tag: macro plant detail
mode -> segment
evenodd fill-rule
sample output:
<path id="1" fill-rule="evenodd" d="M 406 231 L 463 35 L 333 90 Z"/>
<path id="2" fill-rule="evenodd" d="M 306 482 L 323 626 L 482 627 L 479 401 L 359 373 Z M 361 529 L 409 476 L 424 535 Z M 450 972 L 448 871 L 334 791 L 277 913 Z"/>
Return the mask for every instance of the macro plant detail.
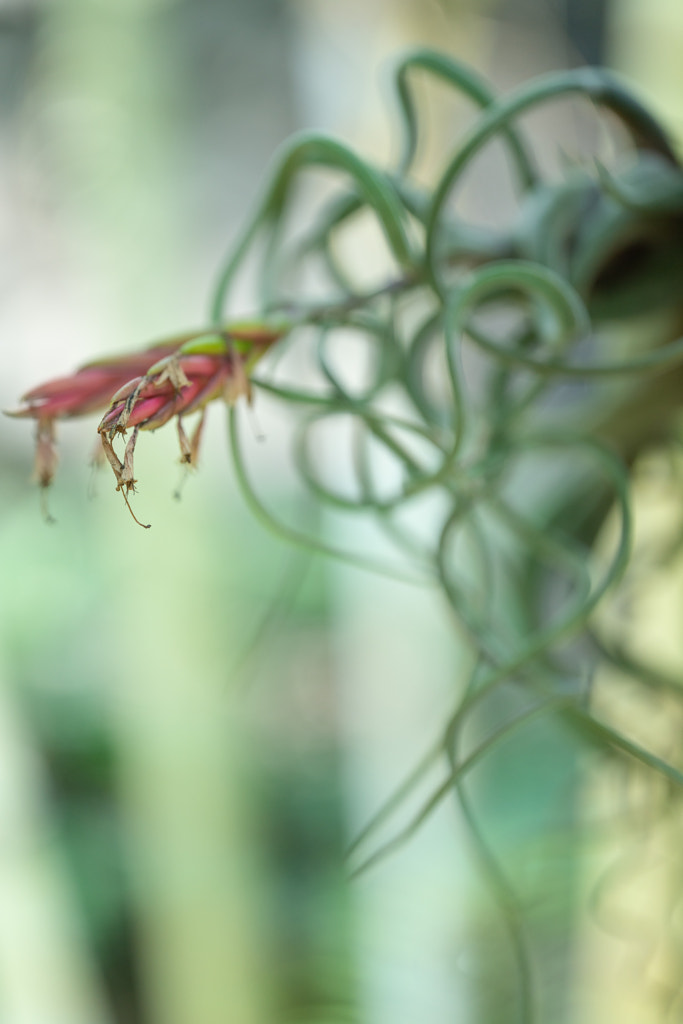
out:
<path id="1" fill-rule="evenodd" d="M 201 333 L 159 343 L 139 353 L 114 357 L 87 364 L 70 376 L 53 380 L 31 390 L 22 397 L 23 406 L 9 415 L 34 418 L 37 423 L 35 477 L 42 489 L 51 485 L 56 467 L 55 420 L 85 415 L 110 405 L 98 428 L 104 456 L 114 472 L 117 484 L 131 512 L 127 494 L 135 489 L 133 454 L 139 430 L 154 430 L 176 417 L 182 464 L 196 466 L 206 404 L 220 397 L 230 404 L 243 395 L 250 399 L 249 373 L 266 349 L 286 331 L 284 326 L 273 327 L 262 324 L 234 324 L 209 334 Z M 126 445 L 123 460 L 119 459 L 112 442 L 118 434 L 124 435 L 130 427 L 133 431 Z M 185 433 L 181 417 L 200 411 L 200 418 L 190 439 Z"/>
<path id="2" fill-rule="evenodd" d="M 454 680 L 454 711 L 432 747 L 348 851 L 354 875 L 367 870 L 410 838 L 438 805 L 455 794 L 503 926 L 515 968 L 517 1020 L 539 1021 L 548 998 L 535 966 L 539 946 L 523 895 L 481 826 L 467 782 L 474 769 L 536 722 L 558 721 L 582 750 L 604 755 L 617 770 L 651 782 L 663 813 L 680 813 L 681 756 L 665 736 L 657 750 L 619 728 L 599 699 L 599 672 L 607 665 L 644 693 L 665 693 L 681 713 L 680 684 L 635 658 L 624 635 L 601 634 L 596 610 L 628 571 L 632 543 L 631 470 L 652 446 L 676 450 L 683 356 L 683 169 L 664 130 L 620 80 L 590 68 L 547 75 L 499 98 L 473 71 L 440 54 L 420 49 L 399 61 L 394 78 L 403 142 L 396 165 L 380 170 L 337 140 L 310 134 L 292 139 L 280 152 L 259 203 L 219 274 L 206 328 L 140 352 L 99 361 L 28 392 L 17 414 L 37 421 L 36 479 L 44 489 L 55 475 L 54 421 L 105 409 L 96 431 L 125 501 L 135 488 L 134 453 L 139 433 L 176 420 L 182 462 L 195 465 L 206 405 L 221 398 L 229 405 L 230 445 L 236 477 L 251 509 L 270 529 L 294 543 L 440 591 L 469 657 L 467 678 Z M 253 391 L 283 405 L 295 421 L 291 463 L 309 498 L 322 507 L 372 518 L 387 556 L 342 549 L 279 518 L 257 494 L 244 451 L 235 401 Z M 541 175 L 521 119 L 531 111 L 563 99 L 588 102 L 613 126 L 617 154 L 609 165 L 597 158 L 568 163 L 556 176 Z M 422 126 L 411 83 L 418 74 L 467 97 L 478 113 L 429 185 L 414 174 Z M 458 213 L 458 191 L 476 159 L 493 140 L 503 143 L 517 192 L 517 217 L 500 231 L 471 225 Z M 294 183 L 311 167 L 344 175 L 345 182 L 305 224 L 293 223 Z M 379 227 L 381 279 L 369 285 L 345 253 L 342 237 L 365 237 L 368 217 Z M 343 419 L 351 427 L 345 488 L 319 453 L 318 431 Z M 255 311 L 248 323 L 230 319 L 231 286 L 255 250 Z M 438 767 L 443 778 L 417 812 L 390 831 L 410 795 Z M 511 715 L 491 727 L 491 708 L 505 693 Z M 362 351 L 362 370 L 356 374 L 346 354 L 351 344 Z M 435 514 L 420 520 L 420 502 L 433 499 Z M 287 361 L 306 368 L 292 384 Z M 188 433 L 183 419 L 195 414 L 199 420 Z M 477 743 L 469 735 L 474 721 L 480 725 Z M 624 817 L 634 811 L 625 796 Z"/>

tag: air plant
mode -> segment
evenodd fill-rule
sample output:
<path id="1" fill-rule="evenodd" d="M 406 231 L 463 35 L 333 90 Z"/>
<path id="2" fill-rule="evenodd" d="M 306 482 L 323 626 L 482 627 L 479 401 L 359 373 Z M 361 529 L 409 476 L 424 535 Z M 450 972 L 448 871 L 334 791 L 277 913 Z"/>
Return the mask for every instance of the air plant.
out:
<path id="1" fill-rule="evenodd" d="M 409 837 L 448 794 L 457 794 L 506 927 L 517 967 L 519 1020 L 537 1020 L 533 956 L 516 888 L 484 837 L 464 788 L 468 773 L 502 742 L 537 720 L 560 720 L 581 743 L 666 780 L 674 793 L 683 783 L 679 749 L 674 758 L 635 742 L 595 711 L 589 684 L 601 659 L 617 663 L 637 687 L 654 686 L 654 674 L 594 636 L 594 610 L 627 569 L 631 542 L 629 469 L 648 446 L 675 441 L 683 387 L 683 170 L 666 132 L 623 82 L 605 71 L 587 68 L 546 75 L 500 99 L 476 73 L 438 53 L 421 49 L 401 59 L 394 75 L 403 134 L 400 156 L 393 166 L 381 170 L 335 139 L 307 133 L 283 146 L 256 210 L 232 249 L 212 297 L 209 325 L 196 334 L 161 343 L 145 352 L 88 365 L 74 375 L 29 391 L 18 414 L 37 420 L 37 478 L 44 488 L 54 473 L 53 421 L 108 406 L 97 430 L 124 499 L 135 487 L 133 453 L 139 432 L 177 419 L 182 461 L 194 463 L 202 424 L 188 438 L 183 418 L 219 398 L 228 400 L 232 456 L 238 480 L 251 508 L 267 526 L 288 540 L 392 574 L 413 576 L 439 589 L 472 654 L 473 672 L 458 684 L 453 713 L 428 755 L 351 847 L 355 873 L 367 869 Z M 300 420 L 292 462 L 316 502 L 373 518 L 395 547 L 398 562 L 387 565 L 356 551 L 341 551 L 279 519 L 255 492 L 244 456 L 234 401 L 253 389 L 281 402 Z M 609 167 L 597 159 L 568 166 L 554 179 L 542 178 L 519 120 L 527 112 L 567 96 L 590 102 L 625 130 L 620 152 Z M 411 84 L 415 73 L 439 80 L 471 101 L 480 111 L 429 186 L 414 178 L 419 119 Z M 519 210 L 512 226 L 500 231 L 475 229 L 455 211 L 454 194 L 474 159 L 493 138 L 503 140 L 516 184 Z M 354 422 L 354 491 L 343 492 L 321 474 L 312 453 L 312 434 L 322 421 L 342 414 Z M 340 255 L 338 235 L 356 230 L 369 212 L 382 230 L 388 254 L 385 280 L 367 289 Z M 303 236 L 288 231 L 291 192 L 299 173 L 310 166 L 337 172 L 346 179 Z M 268 350 L 312 345 L 320 373 L 317 385 L 293 387 L 256 366 Z M 226 312 L 232 283 L 257 239 L 263 243 L 255 285 L 260 304 L 250 325 L 232 324 Z M 372 846 L 375 835 L 430 766 L 443 764 L 444 779 L 416 816 L 383 845 Z M 512 685 L 525 696 L 516 714 L 463 753 L 463 729 L 488 703 Z M 366 345 L 370 370 L 361 389 L 349 387 L 329 351 L 340 331 Z M 424 494 L 440 495 L 441 523 L 427 539 L 412 533 L 401 517 Z M 401 484 L 388 496 L 377 483 L 372 452 L 379 447 L 399 468 Z M 610 556 L 598 562 L 592 552 L 608 516 L 618 524 Z M 311 299 L 297 283 L 311 266 L 328 295 Z M 470 554 L 467 572 L 458 554 L 464 537 Z M 121 457 L 114 449 L 115 440 L 131 431 Z"/>

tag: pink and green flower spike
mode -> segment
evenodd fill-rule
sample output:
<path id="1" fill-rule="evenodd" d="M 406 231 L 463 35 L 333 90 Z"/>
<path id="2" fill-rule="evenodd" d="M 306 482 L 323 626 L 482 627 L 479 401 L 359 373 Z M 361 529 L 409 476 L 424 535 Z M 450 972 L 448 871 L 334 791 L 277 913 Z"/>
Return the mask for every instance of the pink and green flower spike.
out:
<path id="1" fill-rule="evenodd" d="M 109 406 L 98 427 L 103 453 L 113 470 L 117 483 L 129 508 L 128 493 L 134 490 L 133 455 L 139 430 L 155 430 L 176 416 L 182 464 L 196 466 L 205 408 L 212 400 L 221 399 L 232 405 L 242 394 L 251 401 L 250 374 L 261 356 L 290 330 L 290 325 L 282 323 L 239 322 L 214 331 L 190 333 L 160 342 L 143 351 L 106 358 L 85 365 L 69 376 L 53 379 L 24 394 L 20 409 L 9 411 L 9 415 L 36 419 L 37 439 L 34 476 L 43 490 L 52 483 L 58 459 L 55 440 L 55 420 L 85 415 Z M 113 441 L 117 434 L 125 435 L 131 427 L 132 431 L 121 460 L 114 450 Z M 200 411 L 201 416 L 190 438 L 185 433 L 182 417 Z"/>

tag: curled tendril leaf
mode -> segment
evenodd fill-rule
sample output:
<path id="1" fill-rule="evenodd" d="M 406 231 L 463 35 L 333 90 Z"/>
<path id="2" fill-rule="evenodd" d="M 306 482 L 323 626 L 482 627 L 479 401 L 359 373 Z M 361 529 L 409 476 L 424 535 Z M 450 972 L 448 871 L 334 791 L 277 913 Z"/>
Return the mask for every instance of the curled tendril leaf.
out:
<path id="1" fill-rule="evenodd" d="M 437 584 L 474 658 L 474 669 L 440 738 L 354 841 L 348 853 L 359 875 L 409 840 L 444 799 L 457 795 L 474 849 L 508 935 L 518 974 L 519 1020 L 536 1021 L 535 970 L 521 903 L 480 822 L 466 783 L 470 772 L 534 720 L 561 720 L 579 740 L 681 787 L 680 768 L 623 733 L 592 711 L 585 684 L 594 669 L 588 662 L 567 669 L 557 655 L 576 636 L 591 636 L 593 612 L 627 568 L 631 543 L 629 468 L 641 445 L 668 436 L 678 401 L 657 408 L 651 397 L 658 378 L 681 372 L 683 339 L 676 330 L 634 349 L 615 342 L 604 326 L 665 307 L 683 312 L 679 286 L 683 271 L 683 174 L 665 132 L 622 82 L 601 70 L 586 69 L 547 75 L 499 98 L 476 73 L 443 55 L 423 48 L 404 55 L 394 70 L 402 135 L 397 166 L 383 173 L 339 142 L 316 136 L 302 136 L 284 147 L 257 209 L 220 276 L 211 313 L 220 322 L 237 269 L 260 232 L 268 239 L 260 278 L 264 309 L 285 311 L 309 330 L 320 375 L 319 386 L 284 385 L 261 371 L 254 386 L 301 415 L 292 461 L 312 500 L 343 513 L 370 515 L 404 557 L 398 567 L 337 548 L 284 524 L 257 497 L 244 463 L 236 410 L 231 410 L 231 444 L 239 483 L 254 513 L 281 537 L 369 569 Z M 622 121 L 633 142 L 632 154 L 624 166 L 571 169 L 564 181 L 543 180 L 520 118 L 528 111 L 567 97 L 589 101 Z M 503 140 L 520 191 L 519 224 L 505 234 L 478 232 L 452 213 L 452 196 L 475 156 L 496 136 Z M 411 177 L 422 133 L 412 83 L 417 74 L 460 93 L 481 111 L 430 188 Z M 376 217 L 400 271 L 383 286 L 363 293 L 340 255 L 336 238 L 365 210 Z M 289 243 L 285 222 L 293 183 L 300 171 L 311 166 L 344 173 L 348 185 L 328 202 L 302 241 Z M 321 471 L 314 454 L 316 429 L 341 416 L 353 423 L 352 464 L 356 487 L 347 495 Z M 462 752 L 463 729 L 491 697 L 514 683 L 531 702 L 469 752 Z M 495 545 L 501 532 L 516 553 L 517 618 L 527 624 L 521 636 L 494 612 L 497 582 L 507 558 Z M 416 539 L 401 522 L 403 507 L 426 492 L 440 495 L 444 519 L 430 541 Z M 286 298 L 279 283 L 283 274 L 313 261 L 334 296 L 326 302 Z M 346 385 L 333 332 L 354 336 L 366 347 L 368 371 L 361 390 Z M 673 692 L 675 682 L 596 641 L 591 650 L 626 669 L 654 692 Z M 610 507 L 620 522 L 612 554 L 596 572 L 590 550 Z M 378 841 L 440 763 L 447 772 L 412 818 Z M 373 459 L 378 445 L 400 470 L 404 484 L 390 496 L 381 493 Z M 554 580 L 566 595 L 549 615 L 539 616 L 539 589 Z M 461 537 L 475 553 L 477 583 L 464 575 L 455 552 Z M 515 483 L 523 465 L 531 465 L 537 482 L 531 505 Z M 650 418 L 639 436 L 623 427 L 630 411 L 645 404 Z M 383 397 L 401 395 L 405 414 L 385 409 Z M 508 330 L 492 329 L 486 317 L 502 312 Z M 468 366 L 475 353 L 480 367 L 474 383 Z M 538 476 L 548 464 L 553 468 L 546 487 Z M 421 314 L 403 319 L 413 304 Z"/>
<path id="2" fill-rule="evenodd" d="M 603 327 L 663 307 L 683 313 L 681 297 L 683 173 L 664 130 L 621 81 L 606 72 L 586 68 L 544 76 L 501 98 L 474 72 L 440 53 L 420 48 L 397 62 L 394 81 L 402 132 L 396 167 L 382 172 L 342 143 L 321 136 L 303 135 L 284 145 L 253 216 L 219 276 L 211 308 L 213 321 L 221 322 L 236 273 L 260 234 L 267 240 L 259 280 L 264 310 L 285 312 L 310 332 L 321 380 L 317 388 L 282 384 L 262 370 L 254 387 L 301 414 L 293 462 L 313 501 L 352 514 L 369 514 L 404 555 L 398 566 L 331 546 L 280 521 L 255 493 L 242 451 L 237 410 L 230 411 L 231 447 L 239 483 L 253 512 L 270 528 L 294 543 L 394 577 L 437 584 L 478 665 L 435 746 L 357 838 L 351 849 L 356 859 L 442 759 L 448 773 L 413 819 L 382 845 L 361 856 L 360 872 L 406 841 L 445 797 L 456 792 L 509 934 L 519 970 L 521 1020 L 534 1020 L 533 976 L 519 903 L 477 822 L 476 811 L 464 788 L 465 776 L 495 747 L 533 718 L 557 717 L 588 744 L 601 747 L 681 786 L 680 770 L 594 715 L 584 696 L 590 665 L 577 665 L 571 679 L 555 654 L 581 633 L 590 636 L 592 613 L 627 567 L 631 540 L 629 468 L 641 445 L 668 436 L 678 403 L 655 407 L 652 380 L 681 372 L 683 340 L 676 329 L 635 349 L 616 343 Z M 573 96 L 621 120 L 633 143 L 625 166 L 573 168 L 564 181 L 542 180 L 520 118 L 531 110 Z M 497 136 L 503 140 L 520 193 L 519 224 L 505 234 L 477 232 L 452 213 L 452 196 L 473 159 Z M 412 83 L 417 74 L 460 93 L 481 111 L 430 188 L 411 178 L 422 133 Z M 360 291 L 339 252 L 336 238 L 365 210 L 375 215 L 400 274 L 368 292 Z M 346 184 L 325 206 L 303 240 L 289 241 L 286 223 L 295 178 L 311 166 L 344 175 Z M 341 415 L 353 422 L 354 493 L 347 496 L 321 474 L 313 454 L 316 427 Z M 467 755 L 460 755 L 462 728 L 487 700 L 512 682 L 526 690 L 533 703 Z M 505 561 L 487 524 L 495 521 L 517 554 L 518 616 L 528 624 L 522 637 L 494 617 L 495 589 Z M 362 390 L 348 388 L 330 353 L 330 337 L 335 330 L 354 335 L 366 347 L 369 370 Z M 439 493 L 444 511 L 441 528 L 426 545 L 401 524 L 402 508 L 424 493 Z M 291 299 L 282 289 L 283 276 L 311 261 L 330 285 L 330 301 Z M 613 554 L 597 577 L 591 562 L 591 547 L 610 507 L 616 509 L 620 524 Z M 521 464 L 553 465 L 552 480 L 536 487 L 532 506 L 512 500 Z M 377 445 L 399 466 L 404 484 L 391 497 L 381 496 L 372 459 Z M 479 553 L 477 586 L 465 579 L 452 552 L 460 535 Z M 599 656 L 624 665 L 655 691 L 662 688 L 661 675 L 602 645 Z M 538 616 L 539 586 L 560 580 L 567 596 L 548 617 Z M 636 408 L 650 414 L 640 436 L 624 429 L 624 419 Z M 402 395 L 405 415 L 385 410 L 383 396 Z M 492 309 L 508 319 L 508 330 L 492 329 L 485 319 Z M 467 365 L 477 352 L 479 371 L 474 386 Z M 421 313 L 403 321 L 412 303 Z"/>
<path id="3" fill-rule="evenodd" d="M 398 566 L 334 547 L 284 524 L 257 497 L 245 466 L 235 410 L 231 411 L 231 444 L 239 483 L 255 514 L 281 537 L 369 569 L 437 585 L 473 658 L 473 669 L 439 738 L 348 849 L 354 875 L 363 873 L 410 840 L 442 802 L 455 795 L 508 940 L 517 976 L 518 1020 L 539 1021 L 537 968 L 523 904 L 481 821 L 467 782 L 479 764 L 535 722 L 560 721 L 581 744 L 676 790 L 683 786 L 682 767 L 622 732 L 592 708 L 590 682 L 597 664 L 608 662 L 654 693 L 682 699 L 679 683 L 594 635 L 593 612 L 627 569 L 632 539 L 629 468 L 645 445 L 670 439 L 683 390 L 683 200 L 683 173 L 665 131 L 619 78 L 589 67 L 544 76 L 501 98 L 476 73 L 442 54 L 421 48 L 399 59 L 393 77 L 402 133 L 396 166 L 383 173 L 337 141 L 304 136 L 285 146 L 256 211 L 220 276 L 211 313 L 220 322 L 235 274 L 259 233 L 267 239 L 260 280 L 264 309 L 284 312 L 312 332 L 312 351 L 319 370 L 319 386 L 285 385 L 261 371 L 254 386 L 300 415 L 292 453 L 299 480 L 314 502 L 349 515 L 369 515 L 402 556 Z M 633 148 L 616 166 L 571 166 L 562 180 L 544 180 L 521 120 L 527 112 L 567 97 L 587 101 L 623 123 Z M 517 226 L 499 233 L 476 229 L 453 212 L 453 197 L 474 158 L 496 137 L 502 140 L 520 195 Z M 430 187 L 412 177 L 422 133 L 412 80 L 418 75 L 460 93 L 480 111 Z M 337 240 L 364 211 L 375 215 L 400 273 L 365 293 L 341 253 Z M 325 206 L 303 240 L 287 241 L 286 218 L 294 178 L 311 165 L 344 173 L 347 183 Z M 342 416 L 352 423 L 351 464 L 355 487 L 347 494 L 322 470 L 315 456 L 316 430 Z M 465 729 L 491 699 L 513 685 L 527 695 L 524 707 L 470 750 L 464 748 Z M 281 283 L 286 272 L 311 262 L 330 286 L 329 302 L 286 297 Z M 443 522 L 426 541 L 405 528 L 401 514 L 418 496 L 439 495 Z M 369 368 L 362 388 L 349 388 L 340 370 L 335 331 L 364 344 Z M 591 550 L 611 508 L 618 522 L 611 555 L 597 566 Z M 403 483 L 390 495 L 382 492 L 374 462 L 377 449 L 398 468 Z M 664 332 L 644 332 L 639 346 L 626 341 L 632 324 L 667 310 L 670 317 Z M 405 809 L 441 764 L 446 773 L 407 822 Z M 501 574 L 514 599 L 516 627 L 496 610 Z M 543 591 L 551 585 L 565 595 L 541 615 Z M 561 652 L 584 636 L 582 656 L 569 665 Z M 384 406 L 387 395 L 401 396 L 403 412 Z M 456 554 L 464 542 L 470 554 L 467 574 Z M 535 481 L 528 495 L 521 480 Z"/>

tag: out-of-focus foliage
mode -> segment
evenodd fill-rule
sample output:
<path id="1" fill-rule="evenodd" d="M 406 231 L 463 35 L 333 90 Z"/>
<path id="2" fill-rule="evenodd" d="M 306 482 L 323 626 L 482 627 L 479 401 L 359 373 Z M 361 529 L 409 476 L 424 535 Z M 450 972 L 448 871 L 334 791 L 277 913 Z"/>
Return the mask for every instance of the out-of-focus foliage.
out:
<path id="1" fill-rule="evenodd" d="M 5 494 L 3 632 L 7 673 L 4 815 L 17 839 L 3 865 L 2 892 L 17 892 L 15 922 L 31 920 L 45 950 L 43 985 L 57 1021 L 381 1020 L 431 1006 L 464 1020 L 592 1020 L 606 1013 L 597 963 L 610 964 L 595 923 L 648 966 L 639 1021 L 676 1018 L 680 952 L 673 911 L 681 894 L 673 867 L 644 891 L 633 861 L 646 873 L 648 835 L 668 857 L 679 822 L 680 755 L 671 723 L 679 713 L 677 676 L 639 647 L 633 592 L 646 593 L 637 568 L 676 559 L 677 530 L 662 548 L 645 537 L 628 563 L 632 513 L 629 474 L 651 466 L 668 494 L 678 492 L 677 459 L 642 460 L 649 445 L 676 445 L 681 322 L 681 170 L 663 131 L 623 85 L 600 71 L 557 73 L 499 99 L 480 77 L 445 57 L 423 50 L 399 63 L 396 78 L 404 147 L 388 171 L 317 133 L 287 143 L 214 295 L 211 314 L 218 325 L 234 311 L 289 318 L 294 330 L 253 382 L 266 429 L 230 418 L 238 480 L 255 516 L 300 545 L 289 557 L 205 468 L 182 508 L 166 505 L 161 437 L 144 439 L 139 466 L 145 512 L 154 504 L 154 531 L 133 531 L 102 483 L 100 502 L 85 509 L 68 453 L 56 500 L 57 530 L 38 533 L 16 475 L 28 460 L 14 456 Z M 123 130 L 89 150 L 86 127 L 105 123 L 106 75 L 121 87 L 116 38 L 160 58 L 159 24 L 182 52 L 167 17 L 192 25 L 210 54 L 216 9 L 145 5 L 135 32 L 114 33 L 73 3 L 66 21 L 41 24 L 50 58 L 70 71 L 52 122 L 81 142 L 92 163 L 79 164 L 89 243 L 124 219 L 118 245 L 132 257 L 121 304 L 145 307 L 135 326 L 156 335 L 178 327 L 179 290 L 162 254 L 183 204 L 176 191 L 153 199 L 154 179 L 165 160 L 190 160 L 171 130 L 172 60 L 150 109 L 136 120 L 123 97 L 109 113 Z M 438 737 L 418 769 L 353 844 L 353 887 L 342 876 L 342 790 L 361 793 L 364 808 L 381 806 L 369 762 L 351 762 L 343 706 L 365 659 L 346 634 L 329 632 L 346 561 L 388 574 L 385 585 L 368 575 L 363 606 L 366 657 L 377 641 L 390 649 L 389 687 L 374 690 L 376 729 L 401 731 L 406 665 L 426 691 L 439 659 L 421 649 L 415 619 L 401 618 L 399 577 L 425 584 L 412 598 L 454 628 Z M 600 107 L 600 159 L 585 154 L 548 173 L 528 117 L 569 102 Z M 505 155 L 517 198 L 511 220 L 471 224 L 462 213 L 461 194 L 488 174 L 487 151 Z M 465 96 L 473 118 L 448 151 L 443 139 L 424 140 L 425 99 L 434 87 Z M 34 998 L 21 983 L 22 947 L 0 937 L 0 960 L 10 1020 Z M 415 892 L 424 920 L 447 922 L 439 949 L 401 934 L 402 912 Z M 458 895 L 410 853 L 433 842 L 434 818 Z M 276 13 L 263 3 L 236 58 L 254 86 L 259 21 Z M 200 178 L 220 150 L 218 122 L 198 140 Z M 158 249 L 131 246 L 140 216 L 160 229 Z M 395 921 L 395 950 L 383 962 L 374 945 L 382 921 Z M 407 772 L 421 723 L 413 723 L 388 788 Z M 77 81 L 91 61 L 102 91 L 83 104 Z M 219 203 L 238 212 L 254 182 L 246 175 Z M 363 933 L 356 908 L 361 900 L 375 902 L 374 925 Z M 142 172 L 147 181 L 126 221 L 125 197 Z M 206 253 L 189 286 L 198 296 L 211 265 Z M 343 556 L 339 570 L 309 557 L 312 548 Z M 208 60 L 208 78 L 228 76 L 230 61 Z M 66 178 L 74 152 L 56 131 Z M 424 142 L 441 160 L 413 165 Z M 632 637 L 609 619 L 609 610 L 634 625 Z M 330 182 L 316 198 L 312 166 Z M 374 725 L 353 718 L 350 737 Z M 49 373 L 62 363 L 55 341 Z M 454 795 L 458 824 L 445 816 Z M 161 317 L 156 289 L 170 300 Z"/>

